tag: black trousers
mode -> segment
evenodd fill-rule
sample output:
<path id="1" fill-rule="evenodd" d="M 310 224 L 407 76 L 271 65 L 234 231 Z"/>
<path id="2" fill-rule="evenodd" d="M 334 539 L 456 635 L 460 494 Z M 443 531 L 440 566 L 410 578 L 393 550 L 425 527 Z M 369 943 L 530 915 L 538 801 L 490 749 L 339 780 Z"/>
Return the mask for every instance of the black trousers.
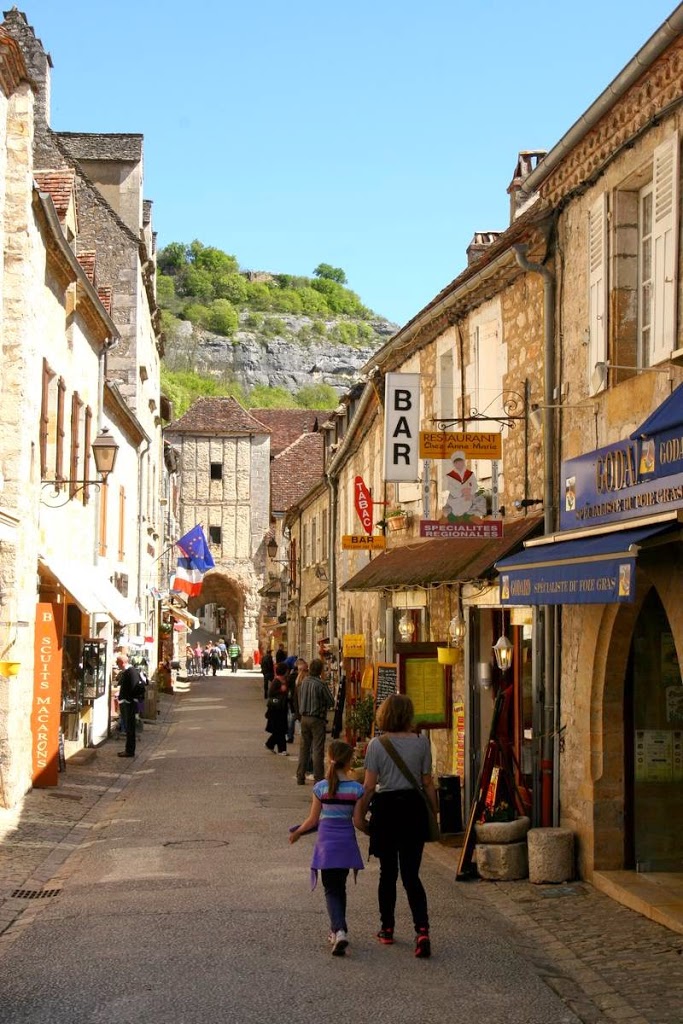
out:
<path id="1" fill-rule="evenodd" d="M 417 792 L 410 790 L 380 792 L 373 799 L 371 807 L 370 836 L 370 854 L 377 857 L 380 863 L 378 898 L 381 924 L 383 928 L 394 928 L 398 878 L 399 874 L 408 900 L 416 931 L 429 927 L 427 897 L 419 875 L 426 834 L 426 812 L 423 798 Z"/>
<path id="2" fill-rule="evenodd" d="M 136 703 L 133 701 L 129 702 L 125 701 L 119 704 L 119 713 L 123 721 L 126 736 L 125 753 L 128 755 L 134 755 L 136 747 Z"/>
<path id="3" fill-rule="evenodd" d="M 347 931 L 346 912 L 347 899 L 346 892 L 346 885 L 349 869 L 322 869 L 321 874 L 328 914 L 332 931 L 336 932 L 340 930 Z"/>

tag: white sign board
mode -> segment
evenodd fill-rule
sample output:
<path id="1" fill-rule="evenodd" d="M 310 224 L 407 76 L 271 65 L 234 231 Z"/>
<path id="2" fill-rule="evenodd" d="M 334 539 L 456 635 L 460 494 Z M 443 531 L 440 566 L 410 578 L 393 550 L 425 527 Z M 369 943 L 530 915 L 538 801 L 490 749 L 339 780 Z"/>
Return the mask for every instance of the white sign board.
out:
<path id="1" fill-rule="evenodd" d="M 417 482 L 419 478 L 420 375 L 411 373 L 387 373 L 385 380 L 385 481 L 390 482 Z"/>

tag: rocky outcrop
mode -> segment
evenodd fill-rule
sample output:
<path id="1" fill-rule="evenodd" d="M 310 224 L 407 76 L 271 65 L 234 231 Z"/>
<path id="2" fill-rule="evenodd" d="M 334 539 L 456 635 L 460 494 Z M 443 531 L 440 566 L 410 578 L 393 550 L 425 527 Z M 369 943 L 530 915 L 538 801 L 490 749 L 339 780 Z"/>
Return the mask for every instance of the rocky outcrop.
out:
<path id="1" fill-rule="evenodd" d="M 325 321 L 326 334 L 319 337 L 313 334 L 314 322 L 310 317 L 279 313 L 275 322 L 271 316 L 267 324 L 268 334 L 261 328 L 253 329 L 247 326 L 250 314 L 242 314 L 240 328 L 232 338 L 223 337 L 185 321 L 177 323 L 166 341 L 165 360 L 170 369 L 190 369 L 240 383 L 246 390 L 257 384 L 284 387 L 293 391 L 312 383 L 326 383 L 343 393 L 357 378 L 359 370 L 396 330 L 396 326 L 380 318 L 365 322 L 373 331 L 372 341 L 362 345 L 343 344 L 331 337 L 337 325 L 348 321 L 336 320 Z"/>

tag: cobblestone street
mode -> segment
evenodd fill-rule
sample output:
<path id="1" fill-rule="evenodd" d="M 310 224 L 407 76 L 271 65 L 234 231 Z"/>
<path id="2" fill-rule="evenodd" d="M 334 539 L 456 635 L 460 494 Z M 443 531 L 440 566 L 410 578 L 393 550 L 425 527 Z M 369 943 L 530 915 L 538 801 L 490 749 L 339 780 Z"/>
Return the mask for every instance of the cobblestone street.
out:
<path id="1" fill-rule="evenodd" d="M 683 938 L 624 908 L 581 881 L 561 886 L 534 886 L 528 883 L 454 882 L 458 850 L 442 845 L 428 848 L 424 874 L 429 891 L 438 895 L 434 913 L 435 955 L 431 969 L 446 962 L 467 988 L 482 964 L 478 984 L 486 989 L 488 969 L 505 961 L 506 951 L 528 990 L 533 975 L 567 1006 L 567 1016 L 555 1013 L 545 1019 L 568 1022 L 577 1019 L 588 1024 L 628 1021 L 632 1024 L 680 1024 L 683 1001 Z M 229 736 L 244 732 L 243 748 L 269 779 L 270 795 L 289 817 L 305 809 L 308 794 L 292 791 L 293 757 L 287 762 L 261 755 L 259 679 L 246 673 L 236 678 L 196 681 L 188 693 L 163 698 L 158 723 L 145 726 L 136 760 L 122 773 L 114 740 L 104 745 L 88 764 L 69 764 L 57 790 L 37 790 L 28 795 L 20 812 L 4 812 L 0 821 L 3 837 L 0 849 L 0 957 L 16 961 L 16 945 L 38 941 L 33 924 L 41 917 L 40 935 L 49 943 L 65 925 L 60 905 L 75 886 L 92 895 L 89 914 L 97 915 L 97 897 L 106 887 L 85 888 L 89 873 L 98 873 L 93 852 L 111 847 L 110 832 L 143 800 L 150 785 L 158 786 L 153 801 L 171 806 L 168 786 L 176 786 L 180 806 L 190 799 L 200 806 L 213 798 L 209 788 L 183 793 L 179 778 L 162 774 L 179 744 L 181 732 L 211 729 L 207 715 L 217 716 L 215 728 L 226 729 L 217 708 L 229 712 Z M 298 868 L 288 885 L 289 917 L 304 923 L 312 912 Z M 521 1007 L 517 992 L 501 1018 L 488 1004 L 487 1017 L 470 1013 L 469 1020 L 537 1021 L 534 1006 Z M 360 931 L 370 935 L 374 913 L 374 885 L 370 877 L 358 880 L 364 903 L 356 915 L 370 918 Z M 377 972 L 376 950 L 365 937 L 349 958 L 363 975 L 363 962 Z M 290 853 L 266 822 L 256 828 L 278 861 Z M 0 1014 L 2 1021 L 30 1019 L 19 1016 L 4 990 Z M 58 900 L 12 896 L 18 889 L 36 893 L 53 889 L 63 890 Z M 260 887 L 268 884 L 270 857 L 253 868 Z M 132 1021 L 132 1010 L 111 1008 L 107 1021 Z M 306 939 L 306 956 L 319 963 L 320 951 Z M 415 997 L 429 1014 L 430 993 L 415 991 Z M 38 987 L 60 964 L 39 968 Z M 33 1020 L 67 1020 L 74 1016 L 43 1016 L 33 1010 Z M 136 931 L 136 904 L 126 910 L 128 922 Z M 293 939 L 291 948 L 280 954 L 284 968 L 295 954 Z M 205 1020 L 200 1004 L 194 1016 L 175 1019 Z M 311 897 L 319 917 L 322 902 L 317 893 Z M 140 927 L 150 906 L 141 901 Z M 236 762 L 230 757 L 233 777 L 240 773 Z M 160 893 L 159 913 L 167 913 Z M 164 983 L 173 989 L 172 971 Z M 285 1008 L 277 1002 L 274 1007 L 281 1016 Z M 154 832 L 154 820 L 142 830 Z M 217 830 L 216 810 L 209 812 Z M 249 1020 L 263 1020 L 256 1010 Z"/>

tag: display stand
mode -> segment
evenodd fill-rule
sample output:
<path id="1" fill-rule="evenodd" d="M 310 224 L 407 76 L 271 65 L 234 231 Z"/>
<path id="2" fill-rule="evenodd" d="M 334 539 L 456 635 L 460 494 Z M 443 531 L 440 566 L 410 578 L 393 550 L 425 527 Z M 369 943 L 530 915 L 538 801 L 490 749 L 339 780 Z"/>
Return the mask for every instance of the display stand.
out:
<path id="1" fill-rule="evenodd" d="M 472 857 L 476 842 L 475 825 L 480 819 L 485 809 L 487 797 L 492 780 L 496 778 L 498 786 L 502 785 L 514 801 L 516 809 L 521 816 L 529 815 L 531 805 L 531 794 L 522 782 L 523 794 L 517 782 L 516 773 L 521 777 L 520 768 L 506 732 L 513 690 L 511 686 L 498 693 L 495 701 L 489 737 L 477 783 L 455 880 L 462 881 L 473 877 Z"/>

